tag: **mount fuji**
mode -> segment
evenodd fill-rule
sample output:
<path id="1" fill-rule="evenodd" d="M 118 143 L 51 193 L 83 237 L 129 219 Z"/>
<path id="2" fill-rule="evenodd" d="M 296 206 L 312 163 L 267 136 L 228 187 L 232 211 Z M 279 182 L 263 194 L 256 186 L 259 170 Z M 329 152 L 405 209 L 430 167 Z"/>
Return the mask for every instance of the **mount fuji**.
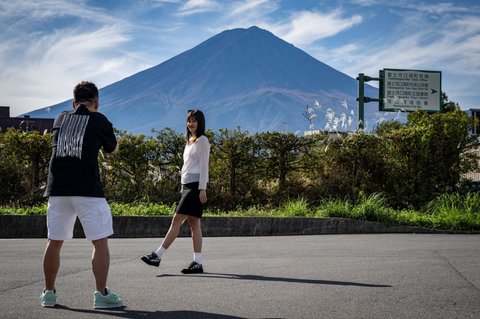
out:
<path id="1" fill-rule="evenodd" d="M 226 30 L 190 49 L 162 63 L 100 89 L 100 112 L 106 115 L 116 128 L 137 134 L 141 133 L 148 134 L 154 129 L 170 128 L 182 133 L 185 128 L 185 116 L 188 109 L 200 109 L 206 114 L 206 128 L 216 131 L 221 128 L 239 128 L 250 133 L 272 131 L 302 132 L 309 129 L 351 131 L 356 129 L 358 120 L 356 100 L 358 89 L 356 80 L 321 62 L 266 30 L 254 26 L 247 29 Z M 66 110 L 71 110 L 71 99 L 58 104 L 42 108 L 29 113 L 31 117 L 51 118 Z M 365 129 L 372 129 L 379 120 L 377 107 L 365 105 Z M 367 85 L 364 90 L 367 96 L 378 97 L 378 89 Z M 383 119 L 395 114 L 382 114 Z"/>

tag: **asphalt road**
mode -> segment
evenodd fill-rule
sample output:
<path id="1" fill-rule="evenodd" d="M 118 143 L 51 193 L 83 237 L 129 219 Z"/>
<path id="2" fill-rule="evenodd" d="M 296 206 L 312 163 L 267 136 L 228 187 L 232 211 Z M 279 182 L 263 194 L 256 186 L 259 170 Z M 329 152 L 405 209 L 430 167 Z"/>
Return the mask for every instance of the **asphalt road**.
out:
<path id="1" fill-rule="evenodd" d="M 76 239 L 65 242 L 62 252 L 62 262 L 57 282 L 59 305 L 55 308 L 41 308 L 38 297 L 43 287 L 42 257 L 46 239 L 0 239 L 0 318 L 200 318 L 217 319 L 250 318 L 396 318 L 480 318 L 480 235 L 377 234 L 373 235 L 338 235 L 271 237 L 205 237 L 203 262 L 206 273 L 199 275 L 183 275 L 178 271 L 191 261 L 191 239 L 179 237 L 164 257 L 160 268 L 150 267 L 139 260 L 140 256 L 153 250 L 160 244 L 160 239 L 110 239 L 111 262 L 109 286 L 124 297 L 127 307 L 120 310 L 93 310 L 92 305 L 94 285 L 90 267 L 91 243 L 83 239 Z"/>

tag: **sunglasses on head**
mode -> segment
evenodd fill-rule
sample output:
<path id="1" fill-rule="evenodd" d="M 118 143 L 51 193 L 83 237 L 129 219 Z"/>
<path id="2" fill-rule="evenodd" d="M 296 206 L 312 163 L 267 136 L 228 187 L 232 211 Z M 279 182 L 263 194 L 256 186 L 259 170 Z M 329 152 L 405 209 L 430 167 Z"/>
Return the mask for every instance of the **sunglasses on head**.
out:
<path id="1" fill-rule="evenodd" d="M 188 112 L 186 113 L 194 113 L 198 110 L 194 109 L 190 109 L 186 111 Z"/>

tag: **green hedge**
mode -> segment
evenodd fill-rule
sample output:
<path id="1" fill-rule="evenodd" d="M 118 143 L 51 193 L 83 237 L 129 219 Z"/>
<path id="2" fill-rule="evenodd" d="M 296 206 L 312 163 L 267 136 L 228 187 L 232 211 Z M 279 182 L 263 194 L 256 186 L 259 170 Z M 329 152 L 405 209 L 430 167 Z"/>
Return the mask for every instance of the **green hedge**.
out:
<path id="1" fill-rule="evenodd" d="M 472 151 L 479 142 L 468 134 L 471 120 L 464 111 L 456 110 L 450 112 L 430 115 L 422 112 L 411 113 L 406 124 L 394 122 L 381 123 L 375 134 L 353 133 L 320 134 L 309 136 L 298 136 L 291 133 L 268 132 L 251 134 L 238 128 L 206 132 L 211 143 L 210 176 L 208 191 L 210 209 L 222 211 L 246 210 L 250 207 L 261 207 L 268 210 L 280 207 L 290 198 L 302 198 L 306 205 L 318 207 L 325 201 L 345 200 L 354 203 L 373 194 L 381 194 L 390 206 L 398 210 L 407 209 L 423 209 L 434 199 L 444 194 L 465 194 L 461 178 L 464 173 L 478 170 L 478 154 Z M 178 199 L 178 173 L 181 167 L 184 142 L 184 135 L 166 128 L 156 131 L 152 131 L 152 135 L 136 135 L 119 131 L 120 152 L 113 156 L 100 153 L 101 176 L 108 200 L 122 204 L 143 202 L 158 203 L 171 207 Z M 22 206 L 46 202 L 42 195 L 45 187 L 50 149 L 50 134 L 26 133 L 10 129 L 0 134 L 0 204 Z M 371 214 L 369 206 L 353 213 L 367 215 Z M 298 215 L 304 214 L 298 206 Z"/>

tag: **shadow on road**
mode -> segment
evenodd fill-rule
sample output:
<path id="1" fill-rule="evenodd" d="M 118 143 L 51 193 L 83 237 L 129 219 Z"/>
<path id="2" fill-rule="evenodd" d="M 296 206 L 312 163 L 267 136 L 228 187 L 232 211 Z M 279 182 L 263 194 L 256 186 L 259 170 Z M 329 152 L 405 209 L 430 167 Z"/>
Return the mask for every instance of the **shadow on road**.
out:
<path id="1" fill-rule="evenodd" d="M 202 274 L 184 275 L 166 274 L 157 275 L 157 277 L 163 277 L 190 276 L 211 278 L 243 280 L 262 281 L 282 282 L 314 284 L 323 285 L 355 286 L 364 287 L 371 287 L 382 288 L 393 287 L 390 285 L 374 284 L 362 283 L 343 281 L 319 280 L 311 279 L 295 278 L 273 277 L 257 275 L 216 273 L 210 273 L 206 272 Z"/>
<path id="2" fill-rule="evenodd" d="M 61 305 L 56 305 L 54 309 L 58 309 L 87 314 L 96 314 L 114 317 L 135 319 L 139 318 L 146 319 L 154 318 L 171 319 L 196 319 L 200 318 L 205 319 L 246 319 L 248 318 L 219 314 L 209 313 L 194 311 L 179 310 L 177 311 L 153 311 L 131 310 L 126 308 L 99 310 L 95 309 L 82 309 L 72 308 Z M 274 319 L 282 319 L 280 318 L 271 318 Z"/>

